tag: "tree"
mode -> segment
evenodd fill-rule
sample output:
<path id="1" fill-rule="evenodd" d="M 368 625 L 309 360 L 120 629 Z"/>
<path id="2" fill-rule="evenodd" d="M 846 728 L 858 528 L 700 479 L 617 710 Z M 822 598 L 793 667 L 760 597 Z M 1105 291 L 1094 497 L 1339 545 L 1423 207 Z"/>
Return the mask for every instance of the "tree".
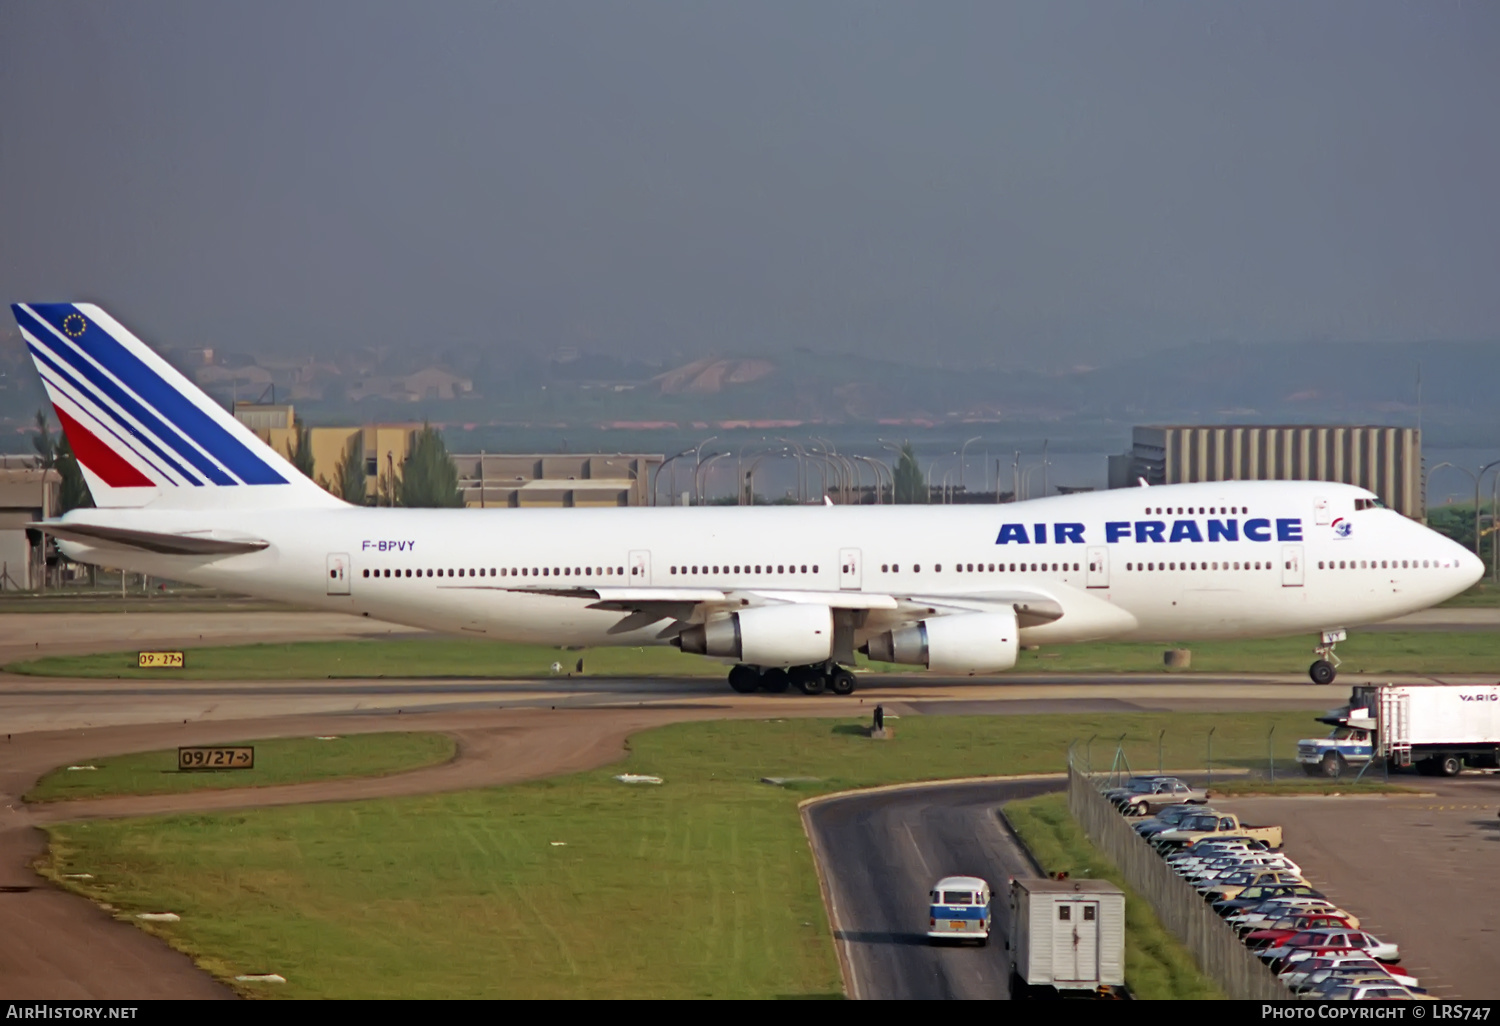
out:
<path id="1" fill-rule="evenodd" d="M 406 507 L 442 508 L 463 506 L 463 498 L 459 489 L 457 469 L 449 455 L 440 433 L 425 422 L 423 428 L 414 434 L 410 450 L 403 462 L 401 479 L 397 484 L 397 501 Z"/>
<path id="2" fill-rule="evenodd" d="M 347 503 L 362 506 L 367 503 L 364 449 L 362 433 L 356 432 L 350 438 L 335 468 L 337 494 Z"/>
<path id="3" fill-rule="evenodd" d="M 32 438 L 32 444 L 38 455 L 37 462 L 38 468 L 43 470 L 56 469 L 61 477 L 58 515 L 77 508 L 91 508 L 94 504 L 78 461 L 65 434 L 60 434 L 54 439 L 50 431 L 49 420 L 45 411 L 39 410 L 36 415 L 37 429 Z"/>
<path id="4" fill-rule="evenodd" d="M 898 504 L 925 504 L 929 501 L 928 490 L 922 475 L 911 442 L 906 442 L 902 447 L 894 472 L 894 502 Z"/>
<path id="5" fill-rule="evenodd" d="M 286 455 L 295 468 L 310 480 L 314 479 L 315 461 L 311 439 L 311 430 L 298 418 L 293 425 L 294 436 L 288 441 Z"/>

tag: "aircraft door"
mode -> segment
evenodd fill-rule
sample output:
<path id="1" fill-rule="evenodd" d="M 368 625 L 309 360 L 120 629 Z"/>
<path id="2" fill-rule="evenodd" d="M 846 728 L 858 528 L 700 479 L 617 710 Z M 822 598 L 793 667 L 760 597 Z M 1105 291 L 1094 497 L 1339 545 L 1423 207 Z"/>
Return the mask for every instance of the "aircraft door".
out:
<path id="1" fill-rule="evenodd" d="M 1108 548 L 1104 546 L 1092 546 L 1087 548 L 1087 558 L 1088 562 L 1086 584 L 1087 588 L 1109 588 L 1109 557 Z"/>
<path id="2" fill-rule="evenodd" d="M 345 596 L 350 595 L 350 575 L 349 571 L 350 559 L 347 554 L 329 554 L 326 561 L 327 569 L 327 594 L 331 596 Z"/>
<path id="3" fill-rule="evenodd" d="M 854 548 L 840 549 L 840 560 L 839 587 L 844 590 L 860 590 L 862 586 L 862 565 L 861 550 Z"/>
<path id="4" fill-rule="evenodd" d="M 1328 525 L 1331 520 L 1329 501 L 1325 498 L 1315 498 L 1315 521 L 1317 525 Z"/>
<path id="5" fill-rule="evenodd" d="M 650 552 L 646 550 L 637 550 L 629 552 L 629 584 L 642 587 L 651 586 L 651 559 Z"/>
<path id="6" fill-rule="evenodd" d="M 1299 545 L 1282 545 L 1282 582 L 1284 587 L 1301 587 L 1304 583 L 1303 546 Z"/>

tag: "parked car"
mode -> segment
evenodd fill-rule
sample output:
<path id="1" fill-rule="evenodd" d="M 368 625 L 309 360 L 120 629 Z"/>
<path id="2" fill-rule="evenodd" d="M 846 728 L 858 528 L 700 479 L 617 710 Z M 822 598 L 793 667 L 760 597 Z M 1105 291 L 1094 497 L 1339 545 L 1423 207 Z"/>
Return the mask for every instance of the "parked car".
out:
<path id="1" fill-rule="evenodd" d="M 1311 990 L 1330 976 L 1355 977 L 1384 974 L 1399 984 L 1418 992 L 1418 978 L 1362 955 L 1328 956 L 1303 960 L 1278 975 L 1278 979 L 1296 994 Z"/>
<path id="2" fill-rule="evenodd" d="M 1360 924 L 1356 916 L 1324 899 L 1318 898 L 1291 898 L 1269 900 L 1251 908 L 1226 917 L 1226 921 L 1243 935 L 1286 916 L 1319 912 L 1335 915 L 1347 920 L 1351 927 L 1358 928 Z"/>
<path id="3" fill-rule="evenodd" d="M 1242 934 L 1242 942 L 1253 951 L 1277 946 L 1292 935 L 1308 930 L 1322 928 L 1335 928 L 1352 929 L 1354 925 L 1335 912 L 1314 912 L 1287 916 Z"/>
<path id="4" fill-rule="evenodd" d="M 1165 807 L 1180 804 L 1205 805 L 1210 797 L 1207 790 L 1195 787 L 1179 779 L 1155 781 L 1151 791 L 1124 796 L 1115 802 L 1124 815 L 1131 816 L 1148 816 Z"/>
<path id="5" fill-rule="evenodd" d="M 1169 775 L 1159 774 L 1130 777 L 1122 786 L 1107 789 L 1102 792 L 1103 796 L 1112 803 L 1118 806 L 1121 800 L 1126 797 L 1139 794 L 1150 794 L 1162 782 L 1175 782 L 1177 778 Z"/>
<path id="6" fill-rule="evenodd" d="M 1417 997 L 1414 993 L 1389 979 L 1370 978 L 1349 980 L 1339 977 L 1333 977 L 1325 981 L 1313 990 L 1304 994 L 1308 999 L 1338 1001 L 1381 1000 L 1412 1000 Z"/>
<path id="7" fill-rule="evenodd" d="M 1207 811 L 1201 806 L 1183 803 L 1167 806 L 1157 811 L 1154 815 L 1133 824 L 1134 829 L 1142 836 L 1149 839 L 1161 830 L 1173 828 L 1187 815 L 1197 814 Z"/>
<path id="8" fill-rule="evenodd" d="M 1213 908 L 1219 915 L 1227 917 L 1235 910 L 1250 908 L 1268 899 L 1275 898 L 1313 898 L 1326 900 L 1326 896 L 1309 885 L 1305 884 L 1267 884 L 1248 887 L 1235 898 L 1221 900 L 1213 903 Z"/>
<path id="9" fill-rule="evenodd" d="M 1289 884 L 1306 883 L 1299 874 L 1286 870 L 1255 868 L 1226 876 L 1220 879 L 1210 880 L 1200 883 L 1196 888 L 1209 902 L 1235 898 L 1248 887 L 1270 884 Z"/>
<path id="10" fill-rule="evenodd" d="M 1321 928 L 1301 932 L 1288 937 L 1278 946 L 1265 949 L 1258 953 L 1261 958 L 1281 970 L 1293 963 L 1313 957 L 1335 953 L 1361 952 L 1383 963 L 1400 962 L 1399 946 L 1394 943 L 1385 942 L 1364 931 L 1339 928 Z"/>
<path id="11" fill-rule="evenodd" d="M 1283 846 L 1283 831 L 1279 825 L 1254 826 L 1241 823 L 1237 815 L 1230 813 L 1214 813 L 1206 811 L 1196 816 L 1190 816 L 1181 821 L 1176 828 L 1156 834 L 1155 842 L 1159 849 L 1171 850 L 1176 847 L 1188 847 L 1205 840 L 1232 835 L 1261 841 L 1274 850 Z"/>

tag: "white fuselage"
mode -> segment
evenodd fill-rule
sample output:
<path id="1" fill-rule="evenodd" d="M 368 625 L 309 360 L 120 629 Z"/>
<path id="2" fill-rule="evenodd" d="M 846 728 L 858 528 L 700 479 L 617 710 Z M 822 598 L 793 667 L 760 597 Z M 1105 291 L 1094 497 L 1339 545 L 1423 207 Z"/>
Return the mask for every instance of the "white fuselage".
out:
<path id="1" fill-rule="evenodd" d="M 1116 490 L 984 506 L 735 507 L 526 510 L 317 509 L 93 510 L 71 513 L 66 520 L 156 531 L 258 537 L 271 543 L 262 552 L 218 557 L 167 555 L 63 543 L 75 558 L 239 592 L 440 631 L 561 645 L 636 645 L 666 642 L 665 623 L 622 610 L 594 608 L 591 598 L 536 592 L 588 588 L 713 589 L 750 594 L 805 592 L 969 598 L 1023 591 L 1047 596 L 1063 609 L 1059 618 L 1022 629 L 1025 644 L 1067 643 L 1108 637 L 1161 640 L 1287 635 L 1381 621 L 1436 604 L 1470 587 L 1484 569 L 1472 553 L 1412 520 L 1373 504 L 1363 488 L 1317 482 L 1227 482 Z"/>

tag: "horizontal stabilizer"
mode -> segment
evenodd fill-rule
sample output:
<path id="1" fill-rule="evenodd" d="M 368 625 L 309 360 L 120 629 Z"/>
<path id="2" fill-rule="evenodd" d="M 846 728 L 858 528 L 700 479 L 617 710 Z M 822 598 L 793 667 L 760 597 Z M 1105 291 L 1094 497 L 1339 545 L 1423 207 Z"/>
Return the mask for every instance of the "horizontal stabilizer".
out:
<path id="1" fill-rule="evenodd" d="M 270 546 L 268 541 L 257 539 L 242 539 L 230 540 L 202 535 L 165 533 L 83 524 L 68 524 L 40 522 L 27 525 L 58 538 L 98 547 L 133 549 L 173 555 L 220 555 L 243 554 L 262 550 Z"/>

